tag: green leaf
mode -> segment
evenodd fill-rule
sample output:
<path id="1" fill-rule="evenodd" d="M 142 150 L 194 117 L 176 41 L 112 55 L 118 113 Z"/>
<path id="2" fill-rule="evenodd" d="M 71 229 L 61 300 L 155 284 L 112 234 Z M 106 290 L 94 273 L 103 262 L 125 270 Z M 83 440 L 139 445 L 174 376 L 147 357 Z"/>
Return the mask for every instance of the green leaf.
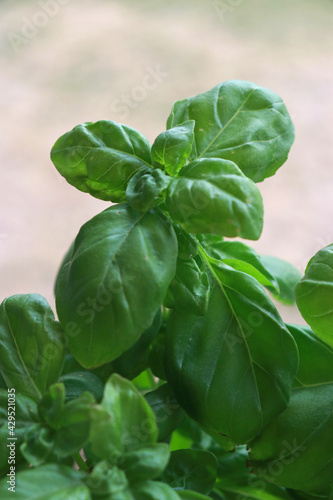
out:
<path id="1" fill-rule="evenodd" d="M 192 233 L 212 233 L 232 237 L 239 236 L 249 239 L 258 239 L 262 231 L 263 219 L 263 209 L 261 195 L 256 185 L 242 173 L 235 163 L 228 160 L 213 158 L 202 158 L 190 163 L 181 169 L 177 178 L 173 179 L 167 190 L 166 205 L 172 219 L 186 231 Z"/>
<path id="2" fill-rule="evenodd" d="M 333 447 L 333 375 L 330 383 L 317 384 L 293 389 L 293 393 L 288 408 L 268 425 L 259 436 L 250 445 L 251 462 L 254 467 L 255 474 L 277 485 L 298 490 L 310 491 L 317 494 L 328 494 L 332 483 L 333 471 L 332 451 Z"/>
<path id="3" fill-rule="evenodd" d="M 41 424 L 37 424 L 28 428 L 24 438 L 24 442 L 21 446 L 20 449 L 27 462 L 34 467 L 40 466 L 54 457 L 53 451 L 54 447 L 54 440 L 53 431 L 49 428 L 44 428 Z"/>
<path id="4" fill-rule="evenodd" d="M 210 500 L 211 497 L 207 497 L 206 495 L 203 495 L 194 491 L 186 490 L 179 490 L 177 492 L 180 498 L 186 500 Z"/>
<path id="5" fill-rule="evenodd" d="M 183 230 L 179 225 L 173 224 L 174 229 L 177 237 L 178 245 L 178 258 L 184 260 L 188 260 L 194 258 L 198 253 L 198 246 L 199 242 L 195 236 L 190 234 Z"/>
<path id="6" fill-rule="evenodd" d="M 155 390 L 145 394 L 145 398 L 149 404 L 154 413 L 155 420 L 157 424 L 159 433 L 158 436 L 159 441 L 162 441 L 168 438 L 174 430 L 178 428 L 185 415 L 179 404 L 175 398 L 174 393 L 169 384 L 164 384 Z"/>
<path id="7" fill-rule="evenodd" d="M 189 120 L 158 135 L 153 144 L 151 150 L 152 160 L 164 166 L 169 175 L 174 176 L 184 165 L 191 152 L 194 138 L 194 129 L 195 123 L 193 120 Z"/>
<path id="8" fill-rule="evenodd" d="M 214 157 L 232 160 L 246 175 L 256 182 L 262 181 L 267 177 L 272 176 L 281 165 L 286 161 L 291 146 L 294 140 L 294 127 L 284 104 L 280 97 L 270 90 L 258 86 L 250 82 L 235 80 L 230 80 L 216 86 L 207 92 L 176 102 L 167 123 L 168 129 L 192 118 L 195 122 L 195 137 L 190 159 L 206 157 Z"/>
<path id="9" fill-rule="evenodd" d="M 258 282 L 251 277 L 222 264 L 203 253 L 215 279 L 215 285 L 212 292 L 206 315 L 202 317 L 177 313 L 172 316 L 168 325 L 167 348 L 167 373 L 168 381 L 174 389 L 178 401 L 191 417 L 199 422 L 214 438 L 219 439 L 221 434 L 237 444 L 247 443 L 274 417 L 287 407 L 293 380 L 298 364 L 298 356 L 296 344 L 280 317 L 274 306 Z"/>
<path id="10" fill-rule="evenodd" d="M 274 291 L 274 289 L 270 290 L 273 296 L 280 301 L 290 305 L 295 303 L 295 290 L 298 283 L 301 278 L 301 274 L 298 269 L 289 263 L 281 259 L 270 256 L 261 255 L 260 258 L 267 271 L 273 276 L 278 284 L 279 292 Z"/>
<path id="11" fill-rule="evenodd" d="M 91 500 L 89 489 L 81 482 L 84 476 L 81 472 L 75 471 L 65 465 L 48 464 L 41 467 L 24 471 L 17 474 L 16 479 L 15 493 L 13 496 L 13 491 L 8 491 L 7 477 L 0 482 L 0 496 L 2 500 L 29 500 Z"/>
<path id="12" fill-rule="evenodd" d="M 170 453 L 169 450 L 169 445 L 162 443 L 154 443 L 142 448 L 128 452 L 123 456 L 118 465 L 121 469 L 125 471 L 126 476 L 130 483 L 134 483 L 138 481 L 153 479 L 160 475 L 165 468 L 168 462 Z"/>
<path id="13" fill-rule="evenodd" d="M 208 277 L 206 271 L 201 271 L 198 265 L 194 259 L 185 261 L 177 258 L 176 274 L 169 288 L 164 304 L 167 307 L 172 309 L 189 313 L 201 315 L 204 314 L 207 308 L 210 287 Z"/>
<path id="14" fill-rule="evenodd" d="M 113 371 L 131 380 L 135 378 L 149 366 L 149 347 L 157 335 L 161 325 L 161 308 L 159 308 L 151 326 L 141 335 L 139 339 L 131 348 L 126 351 L 118 358 L 113 361 L 112 364 Z"/>
<path id="15" fill-rule="evenodd" d="M 106 383 L 100 413 L 94 412 L 93 416 L 92 435 L 91 439 L 92 445 L 92 452 L 98 457 L 102 459 L 106 459 L 111 463 L 116 464 L 122 455 L 148 446 L 157 440 L 158 431 L 152 410 L 147 402 L 132 383 L 116 374 L 113 374 Z"/>
<path id="16" fill-rule="evenodd" d="M 28 397 L 15 393 L 12 388 L 10 391 L 1 389 L 0 392 L 0 449 L 3 451 L 0 454 L 0 476 L 7 474 L 11 465 L 17 466 L 25 461 L 20 450 L 20 446 L 23 442 L 27 429 L 35 425 L 38 421 L 38 414 L 36 404 L 33 400 Z M 8 433 L 14 431 L 13 440 L 7 440 L 12 436 Z M 15 464 L 11 461 L 15 458 Z M 12 446 L 7 447 L 8 443 Z"/>
<path id="17" fill-rule="evenodd" d="M 171 178 L 163 173 L 161 169 L 153 169 L 149 167 L 142 167 L 129 181 L 126 191 L 126 198 L 128 203 L 132 208 L 141 212 L 146 212 L 156 204 L 163 195 L 171 180 Z"/>
<path id="18" fill-rule="evenodd" d="M 125 192 L 128 181 L 138 169 L 151 163 L 150 145 L 147 139 L 138 131 L 130 127 L 111 121 L 102 120 L 95 123 L 90 122 L 79 125 L 59 138 L 53 147 L 51 153 L 51 158 L 59 173 L 72 185 L 81 191 L 86 192 L 99 199 L 116 202 L 121 202 L 125 200 Z"/>
<path id="19" fill-rule="evenodd" d="M 136 483 L 133 487 L 133 499 L 138 500 L 179 500 L 179 496 L 177 494 L 169 485 L 155 481 L 142 481 L 144 482 Z"/>
<path id="20" fill-rule="evenodd" d="M 161 477 L 162 481 L 167 483 L 175 489 L 180 490 L 188 489 L 196 491 L 200 493 L 207 494 L 213 489 L 216 480 L 217 464 L 216 458 L 213 453 L 199 450 L 178 450 L 172 452 L 170 458 L 169 462 Z"/>
<path id="21" fill-rule="evenodd" d="M 29 294 L 25 295 L 16 295 L 6 298 L 2 303 L 0 309 L 0 370 L 9 388 L 14 387 L 18 392 L 31 398 L 37 402 L 47 390 L 50 385 L 58 380 L 63 366 L 65 353 L 65 339 L 59 323 L 55 321 L 53 313 L 45 299 L 37 294 Z"/>
<path id="22" fill-rule="evenodd" d="M 177 247 L 177 241 L 172 226 L 159 210 L 149 212 L 143 215 L 124 204 L 111 207 L 87 222 L 81 229 L 76 239 L 73 255 L 69 263 L 63 267 L 59 281 L 56 300 L 58 315 L 68 339 L 69 349 L 77 360 L 86 368 L 95 367 L 117 358 L 134 344 L 145 330 L 151 326 L 157 310 L 161 305 L 169 285 L 175 274 Z"/>
<path id="23" fill-rule="evenodd" d="M 203 240 L 202 244 L 210 256 L 218 260 L 222 260 L 226 264 L 237 270 L 245 272 L 257 279 L 258 282 L 264 286 L 277 292 L 279 291 L 279 286 L 276 280 L 264 265 L 262 260 L 255 250 L 242 242 L 236 241 L 224 241 L 217 237 L 215 240 Z"/>
<path id="24" fill-rule="evenodd" d="M 109 500 L 135 500 L 130 490 L 128 481 L 124 472 L 118 468 L 110 465 L 107 461 L 101 461 L 94 467 L 92 472 L 88 476 L 86 480 L 87 485 L 91 491 L 93 499 Z"/>
<path id="25" fill-rule="evenodd" d="M 333 320 L 333 243 L 322 249 L 310 260 L 306 269 L 305 274 L 297 286 L 296 291 L 296 299 L 297 305 L 303 317 L 311 327 L 315 334 L 317 334 L 320 338 L 333 347 L 333 327 L 332 329 Z"/>
<path id="26" fill-rule="evenodd" d="M 93 394 L 94 397 L 98 402 L 102 399 L 104 386 L 100 378 L 93 373 L 87 371 L 83 372 L 76 372 L 70 373 L 60 377 L 59 382 L 62 382 L 65 388 L 65 393 L 66 395 L 65 400 L 68 401 L 73 400 L 79 397 L 82 393 L 87 391 Z"/>
<path id="27" fill-rule="evenodd" d="M 287 324 L 288 329 L 293 336 L 297 344 L 300 359 L 297 373 L 294 382 L 294 387 L 298 387 L 309 386 L 319 384 L 324 384 L 333 380 L 333 349 L 327 344 L 322 341 L 319 337 L 315 335 L 309 327 L 304 325 L 297 325 Z"/>

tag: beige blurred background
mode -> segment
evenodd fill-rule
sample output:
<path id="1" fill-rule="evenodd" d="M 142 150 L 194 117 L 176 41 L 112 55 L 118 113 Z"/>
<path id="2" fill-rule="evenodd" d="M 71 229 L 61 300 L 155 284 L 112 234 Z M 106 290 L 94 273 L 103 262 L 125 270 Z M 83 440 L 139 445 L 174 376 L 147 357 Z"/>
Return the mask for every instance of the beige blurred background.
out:
<path id="1" fill-rule="evenodd" d="M 79 123 L 104 119 L 112 119 L 139 129 L 151 142 L 165 127 L 165 122 L 174 101 L 205 91 L 222 81 L 235 78 L 253 81 L 280 94 L 285 101 L 296 127 L 296 140 L 288 161 L 275 176 L 260 184 L 265 206 L 265 225 L 261 240 L 253 245 L 258 251 L 287 259 L 303 271 L 308 260 L 319 248 L 333 242 L 333 2 L 329 0 L 147 0 L 140 1 L 84 0 L 0 1 L 0 167 L 0 301 L 11 294 L 35 292 L 43 294 L 54 307 L 53 282 L 61 259 L 82 224 L 97 213 L 107 207 L 106 203 L 78 191 L 59 176 L 49 159 L 49 152 L 56 139 Z M 279 307 L 283 318 L 288 321 L 299 321 L 296 309 Z M 148 74 L 152 75 L 147 88 Z"/>

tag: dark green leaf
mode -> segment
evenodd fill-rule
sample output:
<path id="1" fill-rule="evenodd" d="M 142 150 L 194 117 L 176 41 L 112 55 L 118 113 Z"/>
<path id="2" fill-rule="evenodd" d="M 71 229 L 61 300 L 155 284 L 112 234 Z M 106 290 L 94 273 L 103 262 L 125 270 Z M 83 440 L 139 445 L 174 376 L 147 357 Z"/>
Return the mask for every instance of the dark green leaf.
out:
<path id="1" fill-rule="evenodd" d="M 92 499 L 111 500 L 135 500 L 130 490 L 128 481 L 124 472 L 115 466 L 111 466 L 107 461 L 100 461 L 93 469 L 92 473 L 87 477 L 86 482 L 93 496 Z"/>
<path id="2" fill-rule="evenodd" d="M 179 404 L 176 400 L 173 392 L 169 384 L 164 384 L 155 390 L 144 395 L 154 413 L 156 423 L 157 423 L 159 433 L 158 438 L 161 441 L 168 438 L 171 434 L 181 423 L 184 417 L 184 413 Z"/>
<path id="3" fill-rule="evenodd" d="M 125 471 L 127 479 L 132 483 L 143 480 L 154 479 L 162 473 L 168 462 L 170 453 L 168 445 L 163 443 L 153 443 L 140 449 L 131 451 L 125 454 L 118 463 L 118 467 Z"/>
<path id="4" fill-rule="evenodd" d="M 21 451 L 27 462 L 34 467 L 37 467 L 43 464 L 53 456 L 54 442 L 54 432 L 48 428 L 43 428 L 41 424 L 36 424 L 33 426 L 28 428 L 24 437 L 24 441 L 20 448 Z"/>
<path id="5" fill-rule="evenodd" d="M 28 294 L 26 295 L 15 295 L 4 300 L 0 308 L 0 370 L 9 388 L 13 387 L 22 394 L 28 396 L 37 401 L 45 394 L 49 386 L 58 380 L 62 369 L 65 353 L 65 340 L 59 323 L 55 321 L 53 313 L 45 299 L 37 294 Z"/>
<path id="6" fill-rule="evenodd" d="M 294 128 L 289 115 L 281 98 L 273 92 L 246 81 L 231 80 L 220 84 L 207 92 L 175 103 L 167 124 L 168 128 L 174 127 L 178 124 L 190 119 L 195 120 L 195 137 L 190 159 L 206 157 L 216 157 L 233 160 L 245 174 L 256 182 L 261 181 L 267 177 L 272 176 L 281 165 L 285 162 L 294 139 Z"/>
<path id="7" fill-rule="evenodd" d="M 102 399 L 104 386 L 100 378 L 91 372 L 86 371 L 84 372 L 75 372 L 67 374 L 61 377 L 59 381 L 63 383 L 65 388 L 66 397 L 66 401 L 72 400 L 78 398 L 82 393 L 87 391 L 93 394 L 94 397 L 98 402 Z"/>
<path id="8" fill-rule="evenodd" d="M 0 396 L 0 476 L 8 474 L 10 465 L 18 466 L 24 459 L 20 450 L 20 446 L 23 442 L 27 429 L 35 425 L 38 421 L 38 414 L 36 404 L 33 400 L 20 394 L 16 394 L 14 390 L 10 389 L 11 392 L 1 389 Z M 7 439 L 12 436 L 9 433 L 10 431 L 14 433 L 12 441 Z M 12 447 L 6 447 L 9 443 Z M 11 461 L 15 458 L 15 464 Z"/>
<path id="9" fill-rule="evenodd" d="M 278 293 L 272 289 L 271 291 L 273 296 L 277 299 L 287 304 L 295 304 L 295 292 L 296 286 L 301 278 L 301 273 L 291 264 L 279 258 L 269 256 L 261 255 L 260 258 L 264 266 L 267 270 L 275 279 L 278 284 L 279 291 Z"/>
<path id="10" fill-rule="evenodd" d="M 213 489 L 216 480 L 217 464 L 216 457 L 211 453 L 206 451 L 192 450 L 178 450 L 172 452 L 170 458 L 168 465 L 162 474 L 161 479 L 177 490 L 182 490 L 187 489 L 196 491 L 200 493 L 207 494 Z"/>
<path id="11" fill-rule="evenodd" d="M 48 464 L 41 467 L 20 472 L 16 477 L 16 481 L 15 494 L 8 490 L 7 478 L 1 481 L 0 486 L 0 496 L 2 500 L 29 500 L 90 500 L 91 498 L 88 488 L 82 482 L 84 476 L 81 472 L 75 471 L 65 465 Z"/>
<path id="12" fill-rule="evenodd" d="M 71 184 L 81 191 L 89 193 L 98 199 L 120 202 L 125 200 L 125 192 L 127 184 L 130 178 L 138 169 L 151 163 L 150 150 L 150 145 L 147 139 L 139 132 L 133 128 L 110 121 L 101 120 L 95 123 L 86 123 L 77 126 L 71 131 L 60 137 L 52 148 L 51 158 L 58 171 Z"/>
<path id="13" fill-rule="evenodd" d="M 262 231 L 263 219 L 263 209 L 261 195 L 256 185 L 242 173 L 235 163 L 228 160 L 213 158 L 203 158 L 192 162 L 181 169 L 178 177 L 173 179 L 167 190 L 166 204 L 171 217 L 178 224 L 186 231 L 192 233 L 212 233 L 232 237 L 239 236 L 250 239 L 258 239 Z"/>
<path id="14" fill-rule="evenodd" d="M 178 225 L 174 224 L 173 226 L 177 237 L 178 243 L 178 258 L 184 260 L 188 260 L 194 258 L 198 253 L 198 241 L 195 236 L 190 234 L 185 231 Z"/>
<path id="15" fill-rule="evenodd" d="M 84 367 L 88 368 L 100 365 L 115 359 L 132 346 L 152 323 L 157 310 L 160 306 L 175 272 L 177 248 L 177 240 L 171 225 L 159 210 L 149 212 L 143 215 L 132 210 L 125 204 L 111 207 L 87 222 L 81 229 L 76 239 L 72 260 L 63 267 L 59 281 L 56 298 L 58 315 L 68 338 L 69 347 L 72 353 Z"/>
<path id="16" fill-rule="evenodd" d="M 196 420 L 217 439 L 224 436 L 236 443 L 246 443 L 252 438 L 275 416 L 284 410 L 287 406 L 294 376 L 297 370 L 298 360 L 297 348 L 295 342 L 282 321 L 274 306 L 256 280 L 204 255 L 217 281 L 212 292 L 207 312 L 204 317 L 175 313 L 169 321 L 167 343 L 167 375 L 179 402 L 192 418 Z"/>
<path id="17" fill-rule="evenodd" d="M 105 385 L 104 395 L 99 413 L 94 412 L 93 417 L 93 424 L 91 441 L 92 443 L 92 452 L 98 457 L 102 459 L 106 459 L 111 463 L 117 463 L 121 456 L 127 453 L 144 448 L 151 444 L 156 442 L 158 433 L 154 415 L 148 403 L 132 383 L 116 374 L 113 374 Z"/>
<path id="18" fill-rule="evenodd" d="M 157 203 L 159 198 L 163 195 L 171 180 L 169 176 L 165 175 L 161 169 L 153 169 L 149 167 L 142 167 L 129 181 L 126 191 L 126 198 L 128 203 L 132 208 L 141 212 L 146 212 Z"/>
<path id="19" fill-rule="evenodd" d="M 194 138 L 194 129 L 195 123 L 193 120 L 189 120 L 158 135 L 153 144 L 151 152 L 152 156 L 152 160 L 164 166 L 169 175 L 176 175 L 177 171 L 184 165 L 191 152 Z"/>
<path id="20" fill-rule="evenodd" d="M 156 338 L 150 348 L 148 363 L 151 370 L 154 376 L 159 378 L 161 380 L 166 380 L 165 367 L 165 326 L 162 325 Z"/>
<path id="21" fill-rule="evenodd" d="M 309 262 L 304 276 L 299 283 L 296 289 L 296 297 L 297 305 L 303 317 L 311 327 L 312 329 L 320 338 L 333 347 L 333 330 L 332 326 L 333 322 L 333 243 L 317 252 L 315 256 Z"/>
<path id="22" fill-rule="evenodd" d="M 144 482 L 136 483 L 133 487 L 133 499 L 138 500 L 179 500 L 179 497 L 175 491 L 171 487 L 166 484 L 155 481 L 142 481 Z"/>
<path id="23" fill-rule="evenodd" d="M 210 500 L 211 497 L 207 497 L 207 496 L 197 492 L 188 490 L 179 490 L 177 492 L 180 498 L 186 500 Z"/>
<path id="24" fill-rule="evenodd" d="M 204 314 L 207 308 L 210 287 L 208 277 L 206 271 L 201 271 L 194 258 L 186 261 L 179 259 L 177 261 L 176 274 L 170 286 L 165 300 L 164 305 L 169 308 L 186 313 L 196 314 L 200 315 Z"/>

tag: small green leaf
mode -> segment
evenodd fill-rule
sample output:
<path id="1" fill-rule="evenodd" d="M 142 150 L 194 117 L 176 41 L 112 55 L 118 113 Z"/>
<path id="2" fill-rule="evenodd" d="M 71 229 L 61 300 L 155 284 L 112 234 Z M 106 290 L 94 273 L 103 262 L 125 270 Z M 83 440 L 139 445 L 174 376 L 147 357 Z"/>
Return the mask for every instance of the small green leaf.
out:
<path id="1" fill-rule="evenodd" d="M 45 428 L 40 424 L 35 424 L 35 426 L 29 427 L 24 437 L 24 442 L 21 446 L 20 449 L 27 462 L 34 467 L 37 467 L 42 465 L 53 456 L 54 442 L 54 432 L 49 428 Z"/>
<path id="2" fill-rule="evenodd" d="M 189 313 L 201 315 L 205 313 L 208 303 L 210 286 L 207 274 L 205 271 L 201 271 L 198 265 L 194 259 L 185 261 L 178 258 L 175 277 L 170 286 L 164 303 L 166 307 L 181 311 L 185 313 Z"/>
<path id="3" fill-rule="evenodd" d="M 183 230 L 179 225 L 173 224 L 174 229 L 177 237 L 178 245 L 178 258 L 184 260 L 188 260 L 194 258 L 198 253 L 198 247 L 199 243 L 195 235 L 192 235 Z"/>
<path id="4" fill-rule="evenodd" d="M 133 500 L 179 500 L 179 496 L 177 494 L 169 485 L 155 481 L 143 481 L 133 485 Z"/>
<path id="5" fill-rule="evenodd" d="M 58 380 L 63 366 L 65 353 L 65 340 L 60 324 L 56 321 L 48 303 L 43 297 L 37 294 L 29 294 L 25 295 L 16 295 L 6 298 L 2 303 L 0 309 L 0 370 L 9 388 L 14 387 L 18 392 L 31 398 L 36 402 L 46 393 L 49 386 Z"/>
<path id="6" fill-rule="evenodd" d="M 175 429 L 177 429 L 184 418 L 185 414 L 177 401 L 169 384 L 164 384 L 155 390 L 145 394 L 145 398 L 153 411 L 158 428 L 159 433 L 158 438 L 160 442 L 168 438 Z"/>
<path id="7" fill-rule="evenodd" d="M 262 231 L 263 219 L 263 209 L 261 195 L 256 185 L 242 173 L 235 163 L 228 160 L 213 158 L 203 158 L 192 162 L 181 169 L 178 177 L 173 179 L 167 190 L 166 205 L 172 219 L 186 231 L 192 233 L 212 233 L 232 237 L 239 236 L 249 239 L 258 239 Z"/>
<path id="8" fill-rule="evenodd" d="M 93 414 L 92 437 L 91 436 L 92 451 L 96 456 L 102 459 L 106 459 L 112 464 L 116 464 L 120 457 L 127 453 L 144 448 L 156 442 L 158 433 L 154 415 L 149 405 L 133 384 L 129 381 L 114 373 L 106 383 L 100 411 Z"/>
<path id="9" fill-rule="evenodd" d="M 209 500 L 212 498 L 205 495 L 203 495 L 194 491 L 186 490 L 180 490 L 176 492 L 178 493 L 178 495 L 181 499 L 188 500 Z"/>
<path id="10" fill-rule="evenodd" d="M 41 467 L 24 471 L 17 474 L 16 479 L 15 493 L 8 491 L 7 477 L 0 482 L 0 496 L 2 500 L 29 500 L 89 500 L 91 499 L 89 490 L 82 482 L 84 475 L 80 472 L 73 470 L 69 467 L 62 465 L 48 464 Z"/>
<path id="11" fill-rule="evenodd" d="M 303 317 L 311 327 L 314 332 L 324 341 L 333 347 L 333 330 L 332 326 L 333 320 L 333 243 L 317 252 L 315 256 L 310 260 L 306 269 L 305 274 L 297 286 L 296 291 L 296 299 L 297 305 Z"/>
<path id="12" fill-rule="evenodd" d="M 174 127 L 158 135 L 153 144 L 151 152 L 152 160 L 164 166 L 169 175 L 174 176 L 184 165 L 191 152 L 194 138 L 194 127 L 195 123 L 193 120 L 189 120 Z"/>
<path id="13" fill-rule="evenodd" d="M 138 481 L 154 479 L 162 473 L 168 463 L 169 457 L 169 445 L 162 443 L 153 443 L 145 447 L 125 453 L 121 459 L 118 465 L 121 469 L 125 471 L 126 476 L 130 483 L 134 483 Z"/>
<path id="14" fill-rule="evenodd" d="M 65 398 L 66 402 L 78 398 L 82 393 L 87 391 L 91 393 L 98 402 L 102 399 L 104 386 L 100 378 L 95 374 L 88 371 L 83 372 L 76 372 L 70 373 L 60 377 L 59 382 L 62 382 L 65 388 L 65 392 L 66 396 Z"/>
<path id="15" fill-rule="evenodd" d="M 51 153 L 51 158 L 59 173 L 72 185 L 81 191 L 86 192 L 97 198 L 108 201 L 121 202 L 125 200 L 125 192 L 128 181 L 135 172 L 143 166 L 151 165 L 150 143 L 141 133 L 130 127 L 111 121 L 102 120 L 95 123 L 90 122 L 79 125 L 59 138 L 53 147 Z"/>
<path id="16" fill-rule="evenodd" d="M 196 450 L 178 450 L 172 452 L 170 458 L 168 465 L 162 474 L 161 479 L 177 490 L 182 490 L 187 489 L 196 491 L 200 493 L 207 494 L 213 489 L 216 480 L 217 466 L 217 461 L 214 454 L 206 451 Z"/>
<path id="17" fill-rule="evenodd" d="M 101 461 L 96 465 L 86 479 L 86 483 L 92 494 L 92 499 L 111 500 L 135 500 L 129 488 L 129 483 L 124 472 L 117 467 L 111 465 L 106 461 Z"/>
<path id="18" fill-rule="evenodd" d="M 257 183 L 274 174 L 279 167 L 286 161 L 291 146 L 294 140 L 294 129 L 291 119 L 283 102 L 279 96 L 270 90 L 258 86 L 250 82 L 235 80 L 229 80 L 204 93 L 176 102 L 168 119 L 167 127 L 170 128 L 192 118 L 195 122 L 195 135 L 190 160 L 206 157 L 216 157 L 234 161 L 245 174 Z"/>
<path id="19" fill-rule="evenodd" d="M 301 278 L 301 274 L 298 269 L 289 263 L 281 259 L 271 256 L 261 255 L 260 258 L 267 271 L 273 276 L 278 284 L 279 289 L 278 293 L 272 289 L 270 291 L 275 298 L 280 301 L 290 305 L 295 303 L 295 290 L 298 283 Z"/>
<path id="20" fill-rule="evenodd" d="M 153 169 L 149 167 L 142 167 L 130 180 L 126 189 L 126 198 L 128 203 L 132 208 L 141 212 L 146 212 L 155 205 L 162 196 L 171 181 L 170 177 L 164 174 L 162 170 L 158 169 Z"/>
<path id="21" fill-rule="evenodd" d="M 76 239 L 72 258 L 62 269 L 58 284 L 56 300 L 58 315 L 68 339 L 69 349 L 83 367 L 92 368 L 116 359 L 124 352 L 133 346 L 146 329 L 150 327 L 158 309 L 161 305 L 169 285 L 175 274 L 177 249 L 177 241 L 172 226 L 160 210 L 156 209 L 143 215 L 124 204 L 112 206 L 89 221 L 82 227 Z"/>

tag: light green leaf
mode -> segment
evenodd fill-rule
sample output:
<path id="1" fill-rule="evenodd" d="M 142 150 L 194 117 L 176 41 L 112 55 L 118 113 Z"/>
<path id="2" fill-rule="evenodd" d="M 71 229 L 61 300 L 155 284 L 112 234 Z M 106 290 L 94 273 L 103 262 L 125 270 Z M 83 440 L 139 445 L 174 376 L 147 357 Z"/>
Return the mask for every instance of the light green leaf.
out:
<path id="1" fill-rule="evenodd" d="M 151 152 L 152 160 L 164 166 L 169 175 L 174 176 L 184 165 L 191 152 L 194 138 L 194 129 L 195 123 L 193 120 L 189 120 L 174 127 L 158 135 L 153 144 Z"/>
<path id="2" fill-rule="evenodd" d="M 186 490 L 180 490 L 176 492 L 178 493 L 178 495 L 181 499 L 188 500 L 210 500 L 211 497 L 209 497 L 200 493 L 194 491 Z"/>
<path id="3" fill-rule="evenodd" d="M 85 475 L 64 465 L 48 464 L 41 467 L 24 471 L 17 474 L 16 481 L 15 493 L 8 491 L 7 477 L 0 482 L 0 496 L 2 500 L 29 500 L 90 500 L 91 496 L 88 488 L 81 482 Z"/>
<path id="4" fill-rule="evenodd" d="M 215 483 L 217 470 L 217 460 L 213 453 L 207 451 L 195 450 L 178 450 L 172 452 L 170 458 L 168 465 L 161 476 L 161 480 L 167 483 L 175 489 L 180 490 L 188 489 L 196 491 L 200 493 L 207 494 L 213 489 Z"/>
<path id="5" fill-rule="evenodd" d="M 173 179 L 168 188 L 166 198 L 166 205 L 172 219 L 186 231 L 192 233 L 212 233 L 232 237 L 239 236 L 249 239 L 258 239 L 262 231 L 263 219 L 263 209 L 261 195 L 256 185 L 242 173 L 235 163 L 227 160 L 212 158 L 203 158 L 192 162 L 181 169 L 177 178 Z"/>
<path id="6" fill-rule="evenodd" d="M 145 447 L 125 453 L 118 465 L 121 469 L 125 471 L 126 476 L 130 483 L 134 483 L 138 481 L 154 479 L 162 473 L 168 462 L 170 453 L 168 444 L 162 443 L 152 443 Z"/>
<path id="7" fill-rule="evenodd" d="M 277 300 L 290 305 L 295 303 L 295 290 L 298 283 L 301 278 L 301 272 L 291 264 L 281 259 L 271 256 L 261 255 L 260 258 L 262 263 L 267 270 L 275 279 L 278 284 L 279 289 L 278 293 L 273 289 L 270 290 L 272 294 Z"/>
<path id="8" fill-rule="evenodd" d="M 136 483 L 133 487 L 133 498 L 136 500 L 179 500 L 179 496 L 177 494 L 169 485 L 155 481 L 142 481 L 144 482 Z"/>
<path id="9" fill-rule="evenodd" d="M 168 326 L 169 333 L 167 337 L 167 373 L 168 381 L 173 386 L 178 401 L 191 417 L 199 422 L 211 434 L 218 440 L 222 435 L 238 444 L 248 443 L 271 419 L 287 407 L 293 381 L 298 365 L 298 356 L 296 344 L 280 317 L 274 306 L 258 282 L 250 276 L 224 265 L 202 253 L 203 257 L 208 263 L 215 280 L 206 315 L 201 317 L 176 313 L 171 317 Z"/>
<path id="10" fill-rule="evenodd" d="M 58 315 L 68 339 L 69 350 L 84 368 L 95 367 L 117 358 L 137 341 L 142 333 L 151 325 L 157 310 L 161 305 L 176 270 L 177 242 L 172 226 L 164 215 L 158 209 L 142 215 L 124 204 L 111 207 L 87 222 L 81 229 L 76 239 L 72 259 L 62 269 L 58 283 L 56 300 Z"/>
<path id="11" fill-rule="evenodd" d="M 104 395 L 99 413 L 95 412 L 92 417 L 93 421 L 91 443 L 92 452 L 98 457 L 102 459 L 106 459 L 112 464 L 116 464 L 124 454 L 145 448 L 151 444 L 156 442 L 158 433 L 154 415 L 148 403 L 132 383 L 116 374 L 113 374 L 106 383 L 104 391 Z"/>
<path id="12" fill-rule="evenodd" d="M 297 305 L 303 317 L 311 327 L 314 332 L 324 341 L 333 347 L 333 243 L 320 250 L 310 261 L 306 269 L 305 274 L 297 286 L 296 291 L 296 299 Z"/>
<path id="13" fill-rule="evenodd" d="M 37 294 L 28 294 L 26 295 L 16 295 L 6 298 L 2 303 L 0 309 L 0 370 L 9 388 L 15 388 L 18 392 L 31 398 L 36 402 L 46 393 L 49 386 L 58 380 L 63 366 L 65 353 L 65 339 L 59 323 L 54 320 L 54 315 L 47 301 L 41 296 Z"/>
<path id="14" fill-rule="evenodd" d="M 147 211 L 160 201 L 162 201 L 163 195 L 171 180 L 171 178 L 165 174 L 161 169 L 153 169 L 149 167 L 142 167 L 130 180 L 126 189 L 126 198 L 128 203 L 132 208 L 141 212 L 145 212 Z"/>
<path id="15" fill-rule="evenodd" d="M 167 123 L 168 129 L 190 119 L 195 120 L 195 137 L 190 159 L 209 157 L 222 158 L 234 161 L 245 174 L 257 183 L 274 174 L 279 167 L 286 161 L 291 146 L 294 140 L 294 129 L 291 119 L 283 102 L 279 96 L 270 90 L 258 86 L 250 82 L 235 80 L 231 80 L 220 84 L 207 92 L 176 102 Z"/>
<path id="16" fill-rule="evenodd" d="M 79 125 L 59 138 L 53 147 L 51 153 L 51 158 L 59 173 L 72 185 L 81 191 L 90 193 L 94 197 L 107 201 L 120 202 L 125 200 L 125 192 L 128 181 L 138 169 L 151 163 L 150 150 L 150 145 L 147 139 L 138 131 L 130 127 L 111 121 L 102 120 L 95 123 L 90 122 Z"/>

